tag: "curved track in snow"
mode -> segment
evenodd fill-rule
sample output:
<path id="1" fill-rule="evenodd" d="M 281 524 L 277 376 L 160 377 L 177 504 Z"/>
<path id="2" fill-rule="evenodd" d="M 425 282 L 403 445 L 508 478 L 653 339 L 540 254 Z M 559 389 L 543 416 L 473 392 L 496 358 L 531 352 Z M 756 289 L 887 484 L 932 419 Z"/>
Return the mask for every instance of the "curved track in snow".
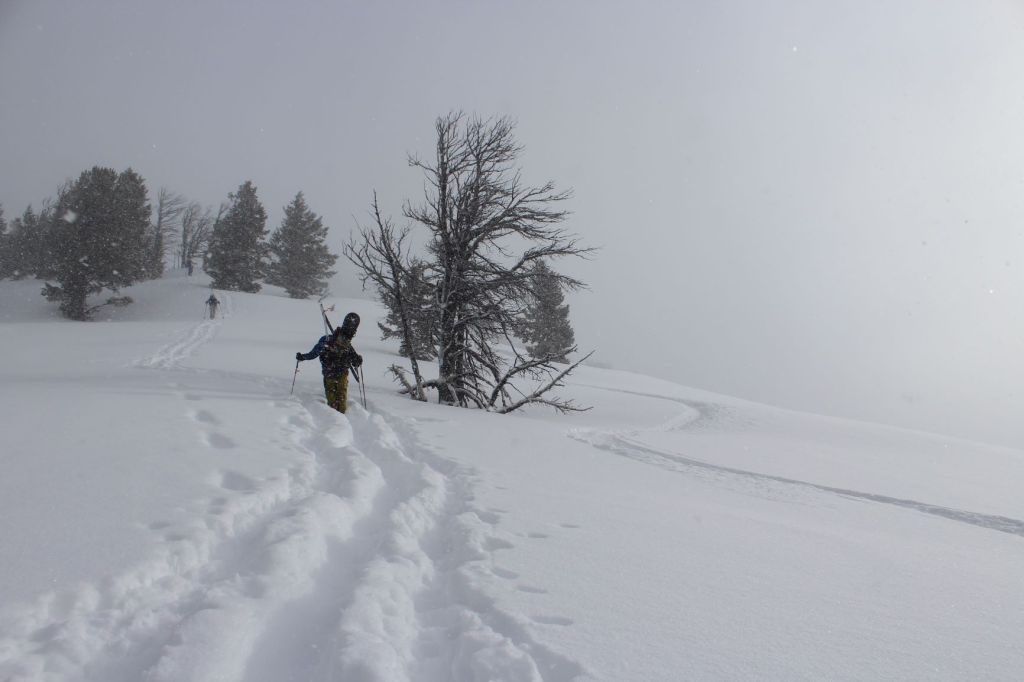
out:
<path id="1" fill-rule="evenodd" d="M 572 430 L 570 437 L 615 454 L 673 471 L 709 476 L 719 479 L 727 477 L 763 488 L 767 486 L 798 488 L 910 509 L 957 522 L 1024 537 L 1024 520 L 941 506 L 924 502 L 826 485 L 710 463 L 649 445 L 640 440 L 641 431 L 622 432 L 593 430 Z M 738 410 L 724 405 L 643 393 L 633 393 L 637 395 L 679 403 L 686 406 L 689 410 L 652 430 L 665 431 L 733 431 L 754 424 L 753 418 L 744 418 Z"/>

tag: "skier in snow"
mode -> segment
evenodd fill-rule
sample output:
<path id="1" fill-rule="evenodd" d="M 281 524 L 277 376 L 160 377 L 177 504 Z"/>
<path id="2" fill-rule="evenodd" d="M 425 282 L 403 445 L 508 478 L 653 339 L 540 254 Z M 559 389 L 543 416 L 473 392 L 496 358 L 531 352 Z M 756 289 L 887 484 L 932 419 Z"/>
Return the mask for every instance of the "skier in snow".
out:
<path id="1" fill-rule="evenodd" d="M 209 309 L 209 315 L 210 319 L 214 319 L 216 315 L 217 308 L 220 302 L 212 292 L 209 298 L 205 302 Z"/>
<path id="2" fill-rule="evenodd" d="M 346 410 L 349 369 L 361 367 L 362 357 L 353 349 L 351 342 L 359 325 L 359 316 L 352 311 L 344 319 L 342 326 L 336 328 L 332 334 L 321 337 L 309 353 L 296 353 L 296 361 L 310 360 L 319 357 L 321 363 L 325 393 L 328 405 L 344 414 Z"/>

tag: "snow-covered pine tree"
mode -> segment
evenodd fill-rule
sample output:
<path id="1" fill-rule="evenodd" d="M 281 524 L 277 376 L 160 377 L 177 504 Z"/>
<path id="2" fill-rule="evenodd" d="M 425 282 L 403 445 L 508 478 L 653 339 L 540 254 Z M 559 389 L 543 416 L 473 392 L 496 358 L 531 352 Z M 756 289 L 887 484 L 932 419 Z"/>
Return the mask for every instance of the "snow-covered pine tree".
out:
<path id="1" fill-rule="evenodd" d="M 211 285 L 216 288 L 250 292 L 257 292 L 262 288 L 258 281 L 264 276 L 265 264 L 268 249 L 265 239 L 268 233 L 265 227 L 267 214 L 256 196 L 256 188 L 250 180 L 239 186 L 237 193 L 229 194 L 230 205 L 224 215 L 214 226 L 203 267 L 212 279 Z"/>
<path id="2" fill-rule="evenodd" d="M 411 336 L 417 360 L 431 360 L 437 357 L 438 311 L 435 298 L 436 288 L 429 278 L 429 263 L 417 258 L 412 258 L 402 274 L 403 284 L 402 289 L 404 300 L 410 320 Z M 401 325 L 401 316 L 394 297 L 385 288 L 379 287 L 378 293 L 388 312 L 384 322 L 378 323 L 384 339 L 393 338 L 400 339 L 400 355 L 407 358 L 411 356 Z"/>
<path id="3" fill-rule="evenodd" d="M 146 237 L 151 211 L 144 180 L 130 168 L 119 174 L 111 168 L 94 167 L 81 175 L 59 198 L 47 236 L 49 243 L 48 277 L 57 280 L 57 285 L 46 283 L 42 293 L 50 301 L 59 302 L 62 315 L 77 320 L 87 320 L 94 309 L 87 307 L 87 296 L 105 288 L 117 291 L 136 282 L 144 276 Z M 109 299 L 109 303 L 124 299 Z"/>
<path id="4" fill-rule="evenodd" d="M 271 235 L 269 247 L 273 260 L 268 269 L 266 283 L 283 287 L 291 298 L 306 298 L 312 294 L 321 295 L 327 293 L 327 281 L 336 273 L 331 269 L 338 257 L 331 253 L 325 243 L 328 231 L 321 218 L 309 209 L 300 191 L 290 204 L 284 208 L 284 217 L 280 227 Z"/>
<path id="5" fill-rule="evenodd" d="M 549 356 L 556 362 L 568 363 L 568 354 L 575 346 L 574 333 L 569 320 L 569 306 L 565 304 L 560 280 L 544 261 L 537 261 L 531 269 L 533 282 L 531 289 L 531 300 L 524 312 L 520 328 L 521 337 L 527 342 L 527 351 L 532 358 Z"/>

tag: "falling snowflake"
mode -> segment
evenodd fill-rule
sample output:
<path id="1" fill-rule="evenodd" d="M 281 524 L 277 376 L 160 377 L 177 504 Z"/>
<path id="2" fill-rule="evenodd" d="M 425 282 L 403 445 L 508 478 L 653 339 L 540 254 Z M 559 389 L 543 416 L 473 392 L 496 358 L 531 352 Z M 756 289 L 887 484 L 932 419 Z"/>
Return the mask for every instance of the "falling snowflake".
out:
<path id="1" fill-rule="evenodd" d="M 68 208 L 62 217 L 62 221 L 63 220 L 68 223 L 74 223 L 77 219 L 77 213 L 69 209 Z"/>

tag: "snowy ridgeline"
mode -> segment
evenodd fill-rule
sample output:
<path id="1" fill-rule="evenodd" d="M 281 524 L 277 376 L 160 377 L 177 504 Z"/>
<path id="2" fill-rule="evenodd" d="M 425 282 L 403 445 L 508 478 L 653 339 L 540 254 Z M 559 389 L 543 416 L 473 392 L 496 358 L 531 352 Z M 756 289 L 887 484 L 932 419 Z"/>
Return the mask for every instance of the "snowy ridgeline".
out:
<path id="1" fill-rule="evenodd" d="M 367 301 L 337 300 L 338 310 L 356 310 L 365 320 L 354 346 L 365 356 L 368 411 L 353 403 L 344 417 L 324 406 L 317 363 L 302 363 L 294 395 L 289 395 L 296 350 L 308 351 L 321 331 L 315 302 L 218 291 L 221 318 L 204 320 L 205 280 L 172 276 L 131 289 L 135 303 L 91 324 L 59 321 L 31 282 L 0 282 L 0 408 L 5 476 L 0 477 L 0 680 L 391 680 L 1000 679 L 1024 679 L 1024 578 L 1023 454 L 929 435 L 772 409 L 622 372 L 583 366 L 564 391 L 593 411 L 562 417 L 538 409 L 506 416 L 416 403 L 397 396 L 386 372 L 396 348 L 371 334 L 381 311 Z"/>

